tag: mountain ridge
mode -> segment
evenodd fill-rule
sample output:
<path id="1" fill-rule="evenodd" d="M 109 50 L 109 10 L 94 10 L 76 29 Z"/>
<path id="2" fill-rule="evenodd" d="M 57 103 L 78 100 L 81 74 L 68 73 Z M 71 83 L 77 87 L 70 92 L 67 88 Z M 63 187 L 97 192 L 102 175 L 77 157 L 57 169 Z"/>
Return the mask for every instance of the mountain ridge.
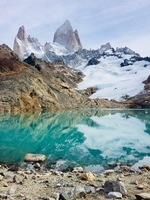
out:
<path id="1" fill-rule="evenodd" d="M 72 67 L 76 67 L 83 63 L 81 59 L 90 59 L 94 57 L 99 57 L 104 54 L 107 53 L 115 51 L 115 52 L 129 54 L 134 54 L 134 55 L 139 57 L 140 55 L 127 47 L 116 47 L 116 49 L 113 48 L 109 42 L 103 45 L 99 48 L 95 50 L 93 49 L 88 50 L 83 48 L 79 35 L 77 30 L 73 31 L 73 29 L 69 20 L 66 20 L 55 32 L 53 42 L 48 42 L 47 41 L 45 45 L 40 44 L 40 42 L 35 38 L 30 36 L 30 34 L 27 38 L 26 33 L 24 25 L 20 27 L 14 41 L 14 44 L 13 49 L 15 52 L 22 60 L 26 58 L 32 53 L 33 53 L 37 56 L 35 57 L 41 58 L 44 60 L 52 62 L 58 60 L 62 60 L 68 65 Z M 76 57 L 80 57 L 80 61 L 79 63 L 75 63 L 76 61 Z M 70 59 L 73 60 L 75 61 L 71 62 L 70 63 Z M 71 58 L 68 57 L 70 56 Z"/>
<path id="2" fill-rule="evenodd" d="M 54 34 L 54 39 L 57 32 L 58 34 L 58 41 L 56 40 L 52 43 L 47 43 L 44 45 L 40 44 L 37 39 L 31 37 L 31 36 L 26 37 L 25 38 L 26 34 L 23 26 L 19 29 L 22 33 L 17 34 L 16 38 L 15 38 L 24 58 L 26 58 L 33 52 L 36 57 L 46 61 L 47 62 L 55 62 L 59 60 L 63 61 L 67 66 L 77 69 L 83 72 L 85 76 L 82 82 L 78 84 L 77 89 L 80 90 L 85 90 L 89 88 L 96 88 L 95 93 L 89 97 L 93 99 L 100 98 L 113 99 L 119 101 L 125 100 L 134 96 L 137 95 L 144 90 L 144 86 L 143 81 L 147 79 L 150 74 L 150 57 L 142 57 L 137 53 L 127 47 L 119 47 L 113 48 L 109 42 L 101 46 L 97 50 L 92 49 L 88 50 L 80 46 L 80 39 L 79 37 L 78 49 L 74 51 L 73 49 L 67 49 L 68 42 L 70 35 L 74 34 L 73 29 L 69 21 L 65 21 L 64 24 L 59 27 Z M 18 38 L 23 38 L 24 40 L 22 41 Z M 71 41 L 69 43 L 71 46 Z M 20 54 L 18 52 L 18 57 Z"/>
<path id="3" fill-rule="evenodd" d="M 75 89 L 78 83 L 82 81 L 83 75 L 80 71 L 70 68 L 63 63 L 62 61 L 58 61 L 54 63 L 47 62 L 36 58 L 33 53 L 24 63 L 7 45 L 0 45 L 0 104 L 0 112 L 17 112 L 28 111 L 57 110 L 84 108 L 109 107 L 116 107 L 116 108 L 126 106 L 116 102 L 111 101 L 96 99 L 98 100 L 93 100 L 84 95 L 80 92 Z"/>

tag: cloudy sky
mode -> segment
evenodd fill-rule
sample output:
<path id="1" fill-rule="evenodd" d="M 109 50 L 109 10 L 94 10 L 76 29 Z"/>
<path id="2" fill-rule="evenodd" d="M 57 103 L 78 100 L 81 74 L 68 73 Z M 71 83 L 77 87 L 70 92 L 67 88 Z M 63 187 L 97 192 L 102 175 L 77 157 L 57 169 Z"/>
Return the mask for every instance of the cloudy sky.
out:
<path id="1" fill-rule="evenodd" d="M 42 44 L 52 41 L 55 30 L 67 19 L 71 22 L 73 28 L 78 30 L 83 47 L 88 48 L 99 48 L 103 44 L 110 42 L 113 47 L 119 46 L 120 47 L 127 46 L 143 56 L 150 56 L 150 0 L 79 0 L 23 0 L 25 1 L 17 0 L 0 0 L 0 44 L 6 43 L 8 45 L 12 48 L 14 39 L 20 26 L 24 25 L 26 30 L 27 34 L 37 38 Z"/>

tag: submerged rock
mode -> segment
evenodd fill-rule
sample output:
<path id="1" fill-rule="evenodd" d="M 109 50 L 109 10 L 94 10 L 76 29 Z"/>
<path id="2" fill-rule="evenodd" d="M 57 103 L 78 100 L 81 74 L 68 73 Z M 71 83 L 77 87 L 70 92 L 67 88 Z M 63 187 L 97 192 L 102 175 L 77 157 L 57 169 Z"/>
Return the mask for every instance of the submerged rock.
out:
<path id="1" fill-rule="evenodd" d="M 44 162 L 46 160 L 46 156 L 43 154 L 25 154 L 24 159 L 24 161 L 31 162 Z"/>

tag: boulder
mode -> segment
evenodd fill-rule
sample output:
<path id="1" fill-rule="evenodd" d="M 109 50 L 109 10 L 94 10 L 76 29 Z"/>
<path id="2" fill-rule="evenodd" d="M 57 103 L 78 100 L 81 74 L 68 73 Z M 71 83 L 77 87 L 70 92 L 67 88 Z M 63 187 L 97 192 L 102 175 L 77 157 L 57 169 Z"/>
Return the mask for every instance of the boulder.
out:
<path id="1" fill-rule="evenodd" d="M 29 162 L 44 162 L 46 160 L 46 156 L 42 154 L 32 154 L 28 153 L 30 154 L 25 154 L 24 159 L 24 161 Z"/>
<path id="2" fill-rule="evenodd" d="M 95 179 L 95 177 L 92 172 L 87 172 L 82 175 L 81 176 L 81 180 L 90 181 L 94 181 Z"/>
<path id="3" fill-rule="evenodd" d="M 127 191 L 123 182 L 119 181 L 113 181 L 109 180 L 105 182 L 104 186 L 104 190 L 106 193 L 113 192 L 119 192 L 123 195 L 126 195 L 127 193 Z"/>

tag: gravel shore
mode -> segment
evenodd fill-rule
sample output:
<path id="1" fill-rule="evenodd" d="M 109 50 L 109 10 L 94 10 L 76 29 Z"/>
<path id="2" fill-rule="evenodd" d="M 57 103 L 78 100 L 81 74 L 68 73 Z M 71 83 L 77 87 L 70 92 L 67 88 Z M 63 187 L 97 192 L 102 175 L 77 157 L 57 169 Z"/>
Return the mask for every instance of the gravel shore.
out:
<path id="1" fill-rule="evenodd" d="M 85 170 L 81 167 L 65 168 L 63 164 L 52 168 L 46 168 L 45 165 L 38 163 L 25 163 L 19 166 L 17 165 L 0 165 L 0 199 L 30 200 L 75 200 L 80 199 L 97 200 L 101 200 L 110 198 L 115 199 L 128 199 L 132 200 L 137 199 L 150 199 L 150 165 L 145 165 L 137 171 L 132 171 L 130 166 L 120 166 L 120 164 L 116 164 L 119 170 L 115 171 L 114 167 L 101 173 L 93 173 Z"/>

